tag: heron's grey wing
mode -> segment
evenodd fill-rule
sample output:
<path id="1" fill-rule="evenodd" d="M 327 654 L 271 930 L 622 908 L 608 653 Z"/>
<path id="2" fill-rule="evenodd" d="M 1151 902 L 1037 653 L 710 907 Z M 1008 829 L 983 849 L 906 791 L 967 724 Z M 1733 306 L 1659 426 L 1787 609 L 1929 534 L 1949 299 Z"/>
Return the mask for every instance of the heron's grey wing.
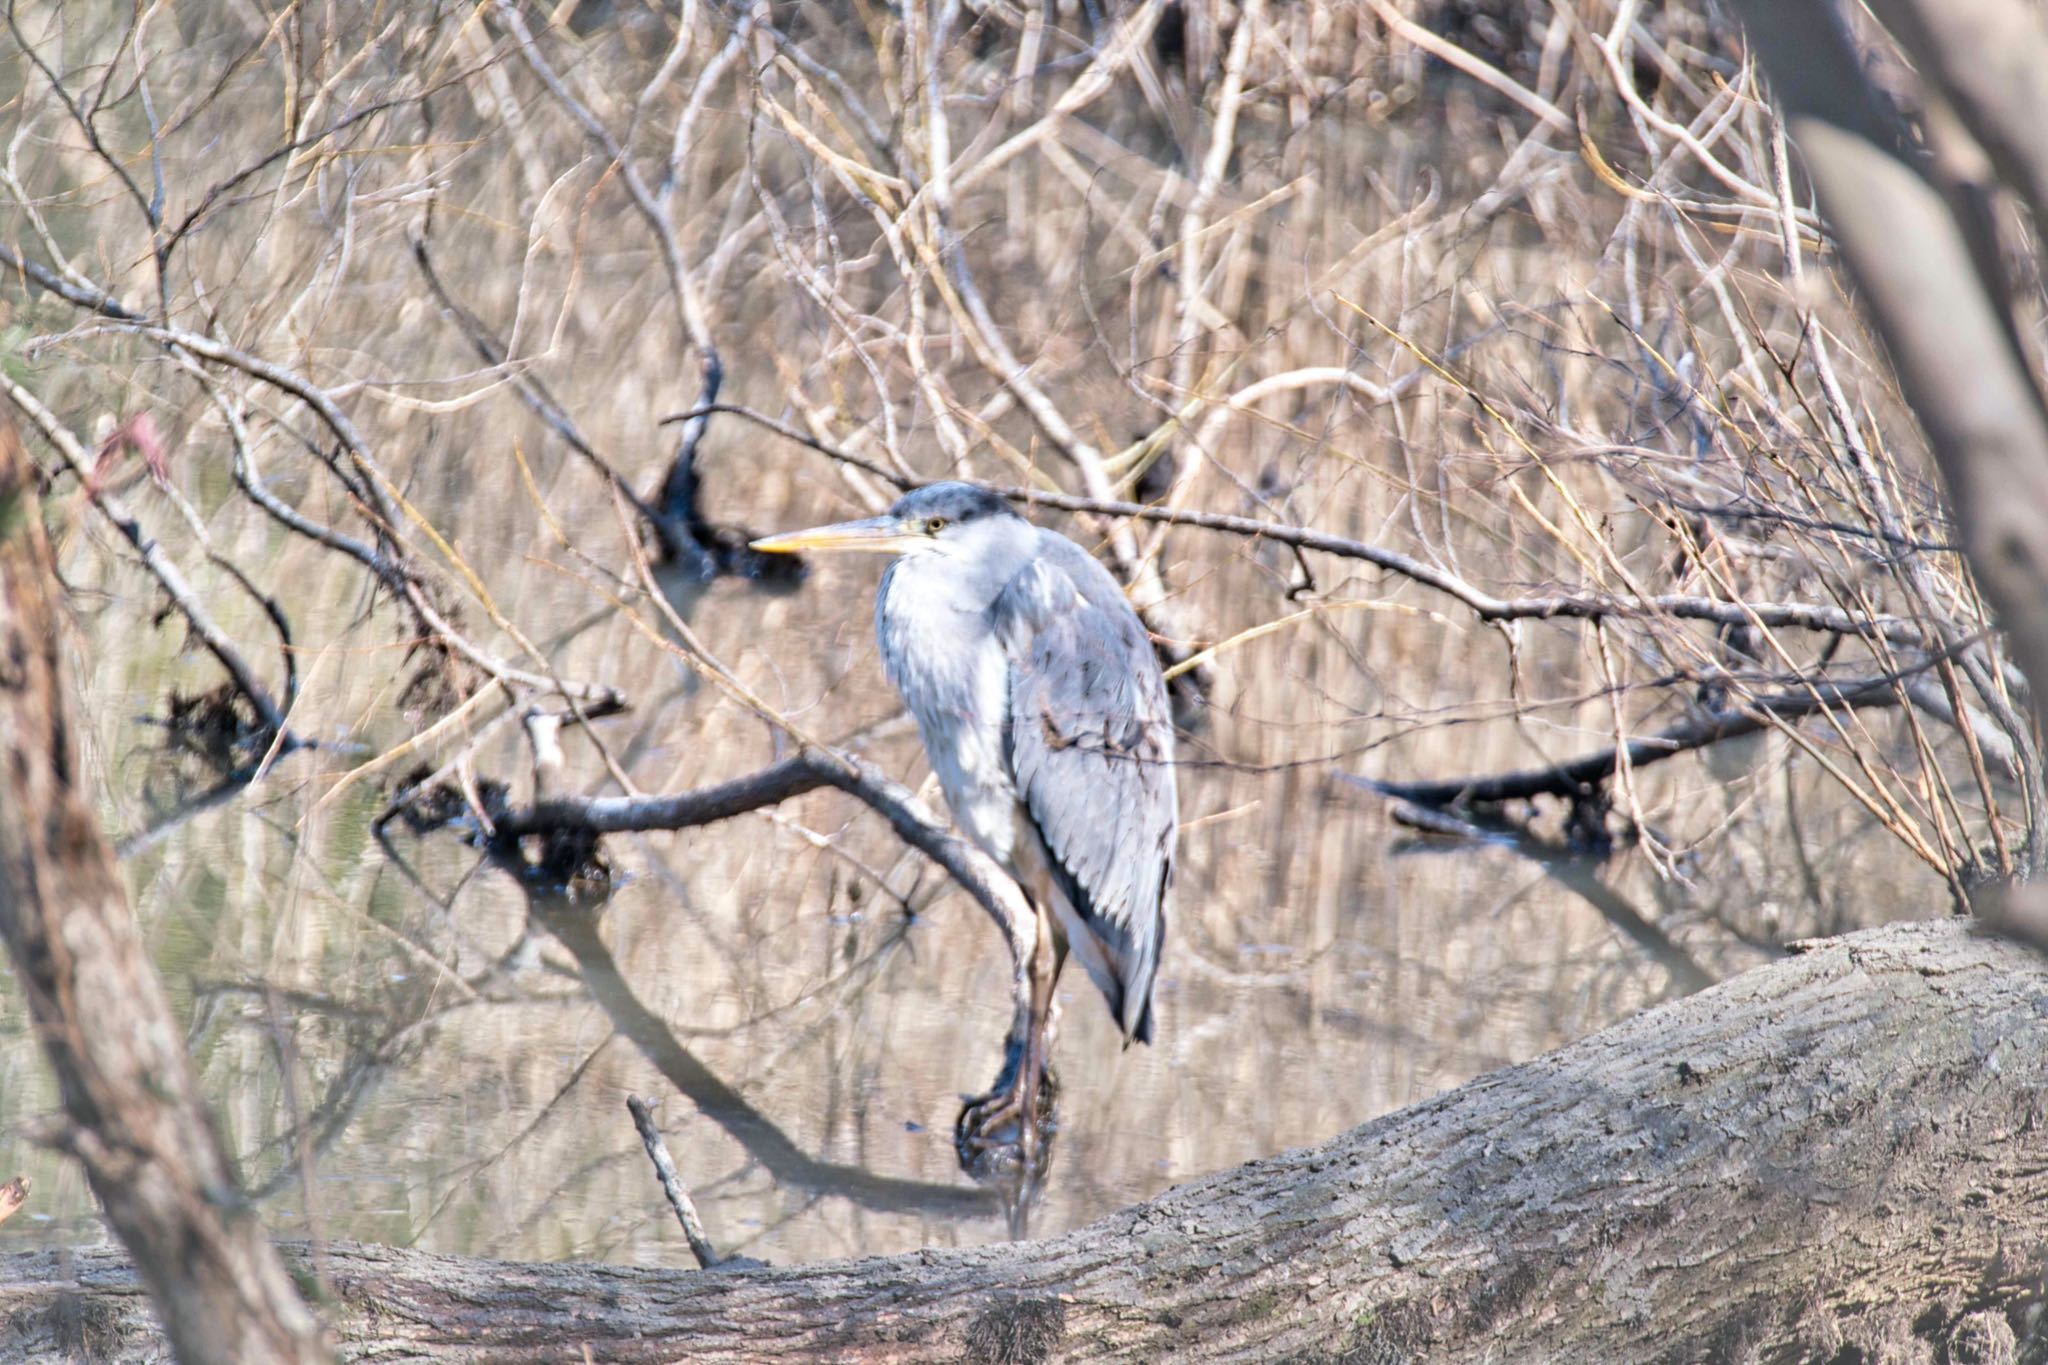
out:
<path id="1" fill-rule="evenodd" d="M 1054 878 L 1095 942 L 1095 952 L 1079 951 L 1127 1036 L 1150 1041 L 1151 991 L 1164 929 L 1164 899 L 1171 877 L 1177 828 L 1171 716 L 1164 680 L 1144 628 L 1110 574 L 1080 547 L 1054 533 L 1041 531 L 1037 553 L 995 599 L 990 618 L 1011 662 L 1006 752 L 1017 789 L 1051 859 Z"/>

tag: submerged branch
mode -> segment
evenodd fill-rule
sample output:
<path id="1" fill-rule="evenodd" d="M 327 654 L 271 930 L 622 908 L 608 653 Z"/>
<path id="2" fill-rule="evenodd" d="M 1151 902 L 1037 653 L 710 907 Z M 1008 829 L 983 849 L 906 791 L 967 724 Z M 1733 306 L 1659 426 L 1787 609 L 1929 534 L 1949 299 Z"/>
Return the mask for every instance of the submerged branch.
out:
<path id="1" fill-rule="evenodd" d="M 675 1165 L 673 1157 L 655 1121 L 649 1102 L 638 1095 L 628 1095 L 626 1104 L 664 1194 L 676 1215 L 701 1269 L 711 1269 L 722 1262 L 704 1227 L 701 1216 Z"/>
<path id="2" fill-rule="evenodd" d="M 1741 710 L 1715 711 L 1687 719 L 1654 734 L 1632 740 L 1624 747 L 1609 747 L 1570 762 L 1486 777 L 1405 782 L 1340 775 L 1387 797 L 1429 807 L 1502 803 L 1542 796 L 1579 797 L 1614 774 L 1624 758 L 1632 769 L 1770 728 L 1777 722 L 1794 720 L 1835 709 L 1898 705 L 1900 677 L 1889 675 L 1845 684 L 1827 684 L 1748 700 Z"/>

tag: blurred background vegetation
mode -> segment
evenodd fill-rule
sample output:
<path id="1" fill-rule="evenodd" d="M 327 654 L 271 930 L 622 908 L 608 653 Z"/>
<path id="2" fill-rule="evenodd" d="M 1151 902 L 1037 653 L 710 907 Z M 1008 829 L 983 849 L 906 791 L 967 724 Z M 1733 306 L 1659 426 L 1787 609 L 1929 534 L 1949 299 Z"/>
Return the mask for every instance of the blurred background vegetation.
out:
<path id="1" fill-rule="evenodd" d="M 1083 978 L 1064 982 L 1062 1151 L 1037 1228 L 1056 1232 L 1201 1172 L 1325 1136 L 1778 954 L 1790 940 L 1951 909 L 1988 874 L 2033 865 L 2042 843 L 2038 759 L 1883 358 L 1849 313 L 1801 177 L 1726 18 L 1708 3 L 1455 0 L 1002 4 L 121 5 L 17 3 L 0 44 L 0 376 L 39 463 L 74 614 L 90 776 L 203 1075 L 271 1228 L 510 1256 L 686 1263 L 621 1104 L 628 1091 L 668 1097 L 662 1121 L 722 1249 L 784 1261 L 1000 1237 L 1003 1223 L 955 1170 L 949 1128 L 958 1095 L 985 1087 L 1008 1016 L 1008 961 L 982 915 L 862 806 L 829 791 L 706 829 L 610 839 L 611 899 L 557 929 L 460 833 L 384 817 L 423 778 L 477 800 L 528 786 L 525 712 L 617 711 L 563 731 L 571 789 L 668 793 L 743 774 L 789 751 L 787 723 L 925 784 L 925 759 L 876 663 L 868 608 L 878 564 L 822 564 L 801 584 L 758 582 L 732 550 L 746 534 L 865 513 L 907 481 L 953 475 L 1305 528 L 1399 554 L 1430 572 L 1184 525 L 1035 511 L 1115 564 L 1186 679 L 1182 861 L 1160 987 L 1160 1042 L 1123 1054 Z M 1761 732 L 1654 763 L 1644 751 L 1594 790 L 1491 810 L 1485 838 L 1414 834 L 1368 786 L 1539 767 L 1727 714 L 1764 718 Z M 0 1001 L 0 1171 L 34 1174 L 37 1200 L 5 1235 L 70 1243 L 100 1235 L 81 1177 L 26 1136 L 55 1098 L 18 1000 Z M 735 410 L 663 425 L 714 396 Z"/>

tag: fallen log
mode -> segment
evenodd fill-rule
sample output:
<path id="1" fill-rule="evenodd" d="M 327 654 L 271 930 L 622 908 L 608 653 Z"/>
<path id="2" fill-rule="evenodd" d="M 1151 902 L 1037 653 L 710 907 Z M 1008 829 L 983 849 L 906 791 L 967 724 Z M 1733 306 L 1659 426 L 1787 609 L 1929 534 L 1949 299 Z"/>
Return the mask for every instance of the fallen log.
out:
<path id="1" fill-rule="evenodd" d="M 1193 1182 L 1076 1232 L 1044 1241 L 762 1269 L 691 1272 L 593 1265 L 510 1263 L 337 1243 L 320 1248 L 320 1267 L 335 1296 L 322 1307 L 346 1356 L 384 1360 L 985 1360 L 1594 1361 L 2019 1359 L 2033 1326 L 2048 1258 L 2048 967 L 2032 952 L 1943 921 L 1885 927 L 1827 942 L 1340 1136 Z M 136 1279 L 114 1249 L 0 1256 L 0 1362 L 43 1360 L 89 1342 L 92 1359 L 156 1359 L 165 1352 Z"/>

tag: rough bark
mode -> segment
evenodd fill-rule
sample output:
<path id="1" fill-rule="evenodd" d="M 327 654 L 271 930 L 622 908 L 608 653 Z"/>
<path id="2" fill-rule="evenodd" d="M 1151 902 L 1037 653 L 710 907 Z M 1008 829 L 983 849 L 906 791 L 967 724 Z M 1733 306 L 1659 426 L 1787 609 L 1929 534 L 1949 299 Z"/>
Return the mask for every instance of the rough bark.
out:
<path id="1" fill-rule="evenodd" d="M 80 1159 L 110 1223 L 131 1251 L 182 1360 L 197 1362 L 326 1360 L 317 1325 L 247 1207 L 214 1132 L 184 1052 L 183 1040 L 143 946 L 92 805 L 79 787 L 52 569 L 31 469 L 11 428 L 0 421 L 0 925 L 33 1021 L 56 1074 L 68 1125 L 52 1136 Z"/>
<path id="2" fill-rule="evenodd" d="M 2048 970 L 2037 955 L 1948 921 L 1889 927 L 1835 940 L 1340 1136 L 1188 1184 L 1073 1234 L 1038 1242 L 759 1270 L 692 1272 L 582 1265 L 523 1265 L 350 1245 L 323 1248 L 333 1325 L 351 1356 L 382 1360 L 708 1360 L 1130 1360 L 1453 1361 L 1946 1360 L 1953 1345 L 2026 1337 L 2048 1254 L 2048 1165 L 2039 1158 L 2048 1109 Z M 0 1257 L 0 1306 L 9 1312 L 0 1361 L 40 1360 L 89 1331 L 101 1356 L 147 1360 L 159 1348 L 134 1280 L 112 1251 Z"/>

